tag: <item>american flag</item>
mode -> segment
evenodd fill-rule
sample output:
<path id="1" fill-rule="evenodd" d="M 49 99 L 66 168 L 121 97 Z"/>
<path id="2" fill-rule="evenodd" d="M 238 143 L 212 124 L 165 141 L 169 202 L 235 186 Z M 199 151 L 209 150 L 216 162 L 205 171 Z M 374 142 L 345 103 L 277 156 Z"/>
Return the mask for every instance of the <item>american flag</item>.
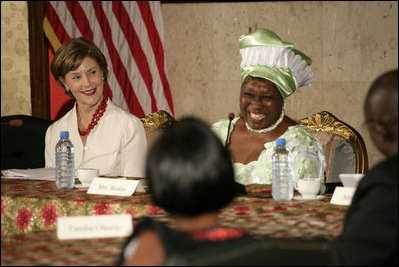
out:
<path id="1" fill-rule="evenodd" d="M 82 36 L 93 41 L 103 53 L 107 59 L 109 73 L 105 91 L 116 104 L 128 110 L 140 118 L 159 110 L 164 110 L 174 115 L 173 103 L 169 85 L 165 72 L 165 65 L 163 43 L 163 37 L 164 31 L 163 26 L 161 5 L 160 1 L 48 1 L 46 16 L 44 20 L 44 31 L 51 45 L 55 51 L 69 39 Z"/>

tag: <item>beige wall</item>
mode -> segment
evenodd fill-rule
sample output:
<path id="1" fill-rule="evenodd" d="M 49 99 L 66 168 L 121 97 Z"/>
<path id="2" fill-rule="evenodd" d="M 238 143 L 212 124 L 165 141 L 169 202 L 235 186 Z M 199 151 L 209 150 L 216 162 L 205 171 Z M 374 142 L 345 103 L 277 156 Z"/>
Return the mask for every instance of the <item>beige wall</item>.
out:
<path id="1" fill-rule="evenodd" d="M 27 2 L 23 1 L 1 1 L 1 116 L 19 114 L 31 115 L 30 75 L 29 68 L 29 50 L 28 21 Z"/>
<path id="2" fill-rule="evenodd" d="M 366 130 L 363 126 L 362 104 L 370 82 L 380 73 L 398 66 L 398 3 L 392 1 L 382 2 L 255 2 L 163 4 L 163 10 L 165 33 L 165 49 L 168 79 L 170 84 L 177 118 L 187 115 L 196 115 L 211 123 L 226 117 L 229 112 L 239 113 L 238 102 L 240 83 L 238 40 L 240 35 L 248 33 L 248 27 L 264 27 L 273 30 L 285 41 L 294 43 L 295 47 L 307 54 L 313 59 L 312 70 L 315 76 L 312 88 L 301 88 L 286 100 L 286 114 L 295 119 L 299 119 L 321 110 L 329 111 L 358 130 L 365 139 L 371 166 L 383 158 L 372 144 Z M 28 55 L 17 51 L 17 45 L 22 46 L 28 51 L 26 2 L 1 2 L 2 21 L 2 67 L 1 71 L 2 115 L 7 115 L 27 109 L 26 113 L 30 114 L 29 70 Z M 11 60 L 15 66 L 23 66 L 14 71 L 4 68 Z M 10 41 L 3 41 L 8 33 Z"/>
<path id="3" fill-rule="evenodd" d="M 371 81 L 382 72 L 398 67 L 398 2 L 299 2 L 260 2 L 173 4 L 163 4 L 163 11 L 165 30 L 165 47 L 168 79 L 171 84 L 176 117 L 191 114 L 197 115 L 211 123 L 226 117 L 229 112 L 239 113 L 240 63 L 241 59 L 238 49 L 238 39 L 240 35 L 248 33 L 248 27 L 263 27 L 274 31 L 285 41 L 292 42 L 296 48 L 313 58 L 312 70 L 315 78 L 312 83 L 312 88 L 303 87 L 287 99 L 285 110 L 287 115 L 294 119 L 306 117 L 318 111 L 327 110 L 357 129 L 365 139 L 371 166 L 383 158 L 372 144 L 366 130 L 363 126 L 362 104 Z"/>

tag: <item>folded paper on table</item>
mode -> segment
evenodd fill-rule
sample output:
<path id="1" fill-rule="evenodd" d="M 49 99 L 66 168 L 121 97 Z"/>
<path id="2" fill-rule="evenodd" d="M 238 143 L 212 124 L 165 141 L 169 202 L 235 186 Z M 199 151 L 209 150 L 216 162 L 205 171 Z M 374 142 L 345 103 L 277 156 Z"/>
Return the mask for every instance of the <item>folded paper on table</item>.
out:
<path id="1" fill-rule="evenodd" d="M 109 215 L 87 216 L 80 216 L 58 217 L 57 220 L 57 236 L 59 240 L 70 239 L 102 238 L 123 237 L 129 236 L 133 230 L 132 218 L 130 214 L 122 214 L 120 215 Z"/>
<path id="2" fill-rule="evenodd" d="M 350 205 L 354 194 L 356 190 L 356 188 L 352 187 L 347 187 L 337 186 L 334 191 L 334 192 L 330 201 L 331 204 L 348 206 Z"/>
<path id="3" fill-rule="evenodd" d="M 87 193 L 90 194 L 111 195 L 122 196 L 131 196 L 134 192 L 138 185 L 140 181 L 136 180 L 118 179 L 107 178 L 103 178 L 97 177 L 99 178 L 94 178 L 89 187 Z"/>
<path id="4" fill-rule="evenodd" d="M 331 204 L 342 205 L 348 206 L 351 204 L 353 196 L 356 190 L 357 186 L 359 182 L 364 176 L 364 174 L 354 173 L 340 173 L 339 177 L 344 186 L 344 187 L 340 186 L 335 188 L 333 195 L 330 201 Z"/>
<path id="5" fill-rule="evenodd" d="M 1 173 L 1 177 L 3 178 L 20 179 L 41 180 L 45 180 L 54 181 L 55 179 L 55 168 L 37 168 L 33 169 L 14 169 L 2 170 Z"/>
<path id="6" fill-rule="evenodd" d="M 135 192 L 141 193 L 145 193 L 148 191 L 145 189 L 149 187 L 147 186 L 145 181 L 143 180 L 138 182 L 140 183 L 138 184 L 136 189 Z"/>

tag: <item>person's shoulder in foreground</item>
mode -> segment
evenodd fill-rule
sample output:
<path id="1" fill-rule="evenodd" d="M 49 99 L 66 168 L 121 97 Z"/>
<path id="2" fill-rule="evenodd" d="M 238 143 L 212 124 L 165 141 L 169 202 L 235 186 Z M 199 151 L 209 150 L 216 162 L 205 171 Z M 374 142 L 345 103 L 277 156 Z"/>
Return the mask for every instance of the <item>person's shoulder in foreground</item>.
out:
<path id="1" fill-rule="evenodd" d="M 346 216 L 343 232 L 337 239 L 334 245 L 332 263 L 338 265 L 398 266 L 398 69 L 380 75 L 371 85 L 364 103 L 364 111 L 365 119 L 372 141 L 380 152 L 387 158 L 368 171 L 365 176 L 359 183 Z"/>
<path id="2" fill-rule="evenodd" d="M 384 161 L 371 169 L 359 183 L 346 217 L 343 232 L 335 241 L 332 262 L 334 265 L 383 266 L 397 266 L 398 262 L 398 156 L 396 155 Z"/>

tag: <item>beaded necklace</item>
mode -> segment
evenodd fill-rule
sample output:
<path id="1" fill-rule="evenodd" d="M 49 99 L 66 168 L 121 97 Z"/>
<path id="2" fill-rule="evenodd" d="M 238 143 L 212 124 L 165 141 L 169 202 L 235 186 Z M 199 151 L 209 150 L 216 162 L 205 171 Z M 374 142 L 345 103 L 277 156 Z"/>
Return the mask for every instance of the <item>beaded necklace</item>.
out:
<path id="1" fill-rule="evenodd" d="M 259 130 L 253 129 L 249 126 L 247 122 L 245 122 L 245 124 L 248 130 L 258 133 L 262 133 L 269 132 L 275 129 L 282 121 L 285 115 L 283 109 L 282 112 L 279 118 L 274 124 L 269 127 L 262 129 Z"/>
<path id="2" fill-rule="evenodd" d="M 103 115 L 106 109 L 107 105 L 107 97 L 104 97 L 95 113 L 94 113 L 91 121 L 86 130 L 82 131 L 78 128 L 78 129 L 80 136 L 83 136 L 88 134 L 98 123 L 98 122 Z M 76 103 L 76 110 L 78 107 L 78 103 Z"/>

